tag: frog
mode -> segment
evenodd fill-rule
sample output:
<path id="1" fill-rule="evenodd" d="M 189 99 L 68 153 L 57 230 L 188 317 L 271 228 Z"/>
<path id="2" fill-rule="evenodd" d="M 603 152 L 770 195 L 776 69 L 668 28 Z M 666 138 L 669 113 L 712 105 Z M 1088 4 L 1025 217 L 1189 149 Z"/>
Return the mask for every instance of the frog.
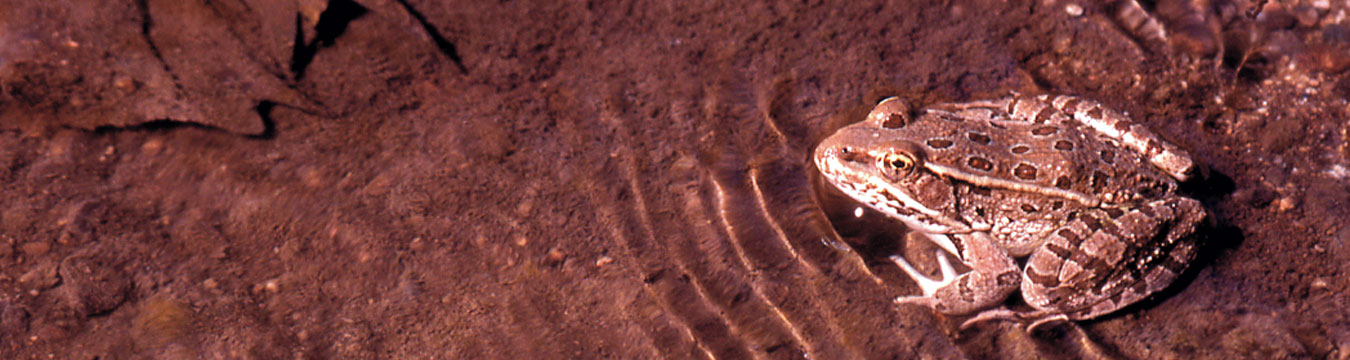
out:
<path id="1" fill-rule="evenodd" d="M 1003 318 L 1035 319 L 1033 325 L 1054 320 L 1085 321 L 1121 309 L 1169 286 L 1195 258 L 1199 244 L 1197 229 L 1210 216 L 1200 201 L 1182 194 L 1178 186 L 1202 172 L 1188 153 L 1125 115 L 1096 101 L 1069 95 L 1026 95 L 1015 92 L 999 98 L 932 105 L 914 112 L 905 100 L 893 96 L 878 102 L 863 121 L 841 128 L 821 141 L 813 152 L 813 163 L 826 182 L 860 203 L 904 224 L 912 233 L 935 242 L 939 274 L 930 278 L 899 254 L 889 258 L 916 282 L 922 294 L 897 297 L 896 303 L 923 305 L 945 315 L 973 315 L 974 319 Z M 1005 303 L 1015 291 L 1032 310 L 1011 311 Z M 971 270 L 958 274 L 948 258 L 948 253 Z"/>

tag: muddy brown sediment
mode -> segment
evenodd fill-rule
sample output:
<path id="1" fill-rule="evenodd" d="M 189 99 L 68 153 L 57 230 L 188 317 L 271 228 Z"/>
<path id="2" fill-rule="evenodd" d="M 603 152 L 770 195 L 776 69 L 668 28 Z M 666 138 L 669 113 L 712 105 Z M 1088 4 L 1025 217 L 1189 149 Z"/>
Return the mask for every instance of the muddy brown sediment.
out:
<path id="1" fill-rule="evenodd" d="M 801 358 L 1012 358 L 1113 355 L 1129 358 L 1350 357 L 1350 235 L 1349 90 L 1350 38 L 1343 4 L 1271 3 L 1255 12 L 1247 2 L 1214 1 L 1141 8 L 1169 32 L 1162 40 L 1122 21 L 1143 19 L 1115 4 L 1061 2 L 651 3 L 356 1 L 178 1 L 0 2 L 0 352 L 7 358 Z M 919 291 L 885 256 L 901 252 L 925 267 L 934 249 L 905 245 L 902 229 L 872 213 L 852 219 L 853 205 L 818 184 L 808 154 L 821 138 L 861 118 L 880 99 L 898 95 L 914 105 L 993 98 L 1011 91 L 1078 95 L 1120 110 L 1192 153 L 1211 173 L 1182 187 L 1215 214 L 1200 260 L 1166 293 L 1101 319 L 1027 333 L 1003 321 L 958 331 L 955 321 L 891 299 Z"/>

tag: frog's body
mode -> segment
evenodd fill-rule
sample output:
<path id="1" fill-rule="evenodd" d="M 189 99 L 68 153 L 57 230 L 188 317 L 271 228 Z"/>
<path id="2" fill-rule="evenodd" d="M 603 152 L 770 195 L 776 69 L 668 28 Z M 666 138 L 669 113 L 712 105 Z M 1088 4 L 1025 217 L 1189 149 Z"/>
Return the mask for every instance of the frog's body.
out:
<path id="1" fill-rule="evenodd" d="M 1193 174 L 1195 166 L 1187 154 L 1121 115 L 1094 102 L 1072 97 L 1013 96 L 999 100 L 937 105 L 919 112 L 912 118 L 903 102 L 893 97 L 880 103 L 864 121 L 841 129 L 818 146 L 813 159 L 826 179 L 851 197 L 898 220 L 942 245 L 973 270 L 957 276 L 940 253 L 943 279 L 928 279 L 898 256 L 892 258 L 924 288 L 923 296 L 903 297 L 897 301 L 927 304 L 946 314 L 966 314 L 995 307 L 1020 286 L 1024 300 L 1042 314 L 1083 320 L 1116 310 L 1167 286 L 1194 256 L 1196 245 L 1190 236 L 1207 214 L 1198 201 L 1176 194 L 1177 182 Z M 1026 257 L 1026 265 L 1021 270 L 1014 259 Z"/>

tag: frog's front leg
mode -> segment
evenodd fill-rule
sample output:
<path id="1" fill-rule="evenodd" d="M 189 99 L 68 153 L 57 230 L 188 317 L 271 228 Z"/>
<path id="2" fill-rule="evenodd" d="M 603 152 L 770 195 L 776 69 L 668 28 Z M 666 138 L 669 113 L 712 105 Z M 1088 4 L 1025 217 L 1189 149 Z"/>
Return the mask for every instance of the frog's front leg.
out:
<path id="1" fill-rule="evenodd" d="M 918 283 L 923 291 L 923 295 L 898 297 L 895 302 L 927 305 L 944 314 L 963 315 L 986 309 L 1002 303 L 1017 287 L 1021 277 L 1015 261 L 984 232 L 974 233 L 952 235 L 957 241 L 962 261 L 973 270 L 958 276 L 948 261 L 943 251 L 939 250 L 937 255 L 941 271 L 941 279 L 931 279 L 920 272 L 903 258 L 897 255 L 890 258 Z"/>

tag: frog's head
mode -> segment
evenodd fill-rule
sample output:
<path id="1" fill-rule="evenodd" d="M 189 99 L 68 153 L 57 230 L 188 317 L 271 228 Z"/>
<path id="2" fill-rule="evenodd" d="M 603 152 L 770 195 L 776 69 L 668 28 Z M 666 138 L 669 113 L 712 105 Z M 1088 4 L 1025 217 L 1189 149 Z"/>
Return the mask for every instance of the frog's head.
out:
<path id="1" fill-rule="evenodd" d="M 842 128 L 819 144 L 814 152 L 814 162 L 827 181 L 855 200 L 903 222 L 912 229 L 930 234 L 946 234 L 969 232 L 970 228 L 958 220 L 953 185 L 949 180 L 930 170 L 925 163 L 927 158 L 924 148 L 911 140 L 916 138 L 907 135 L 905 127 L 910 121 L 905 104 L 895 97 L 881 102 L 869 115 L 867 120 Z"/>

